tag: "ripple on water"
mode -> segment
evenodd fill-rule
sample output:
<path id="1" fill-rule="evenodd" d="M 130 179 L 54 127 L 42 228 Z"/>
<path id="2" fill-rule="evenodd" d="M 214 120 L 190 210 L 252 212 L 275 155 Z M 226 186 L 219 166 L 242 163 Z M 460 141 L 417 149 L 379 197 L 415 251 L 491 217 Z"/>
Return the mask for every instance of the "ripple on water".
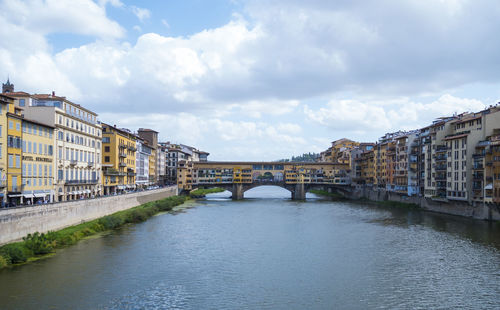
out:
<path id="1" fill-rule="evenodd" d="M 187 291 L 184 285 L 169 285 L 163 282 L 158 282 L 151 286 L 138 291 L 132 294 L 127 294 L 113 300 L 107 305 L 99 307 L 99 309 L 108 310 L 121 309 L 119 310 L 138 309 L 186 309 L 188 308 L 190 296 Z"/>

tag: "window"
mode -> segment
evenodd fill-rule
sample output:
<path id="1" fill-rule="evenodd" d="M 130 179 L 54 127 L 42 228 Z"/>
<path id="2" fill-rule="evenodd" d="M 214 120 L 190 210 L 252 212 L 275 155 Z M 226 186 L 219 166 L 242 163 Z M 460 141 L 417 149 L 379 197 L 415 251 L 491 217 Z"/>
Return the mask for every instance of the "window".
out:
<path id="1" fill-rule="evenodd" d="M 31 153 L 32 151 L 32 142 L 30 141 L 28 141 L 28 153 Z"/>
<path id="2" fill-rule="evenodd" d="M 110 162 L 110 157 L 109 156 L 105 156 L 104 161 L 106 162 Z"/>
<path id="3" fill-rule="evenodd" d="M 9 167 L 14 167 L 14 158 L 12 154 L 8 154 L 8 159 Z"/>
<path id="4" fill-rule="evenodd" d="M 16 155 L 15 160 L 16 158 L 16 168 L 21 168 L 21 162 L 20 155 Z"/>
<path id="5" fill-rule="evenodd" d="M 19 106 L 21 107 L 25 107 L 25 99 L 19 99 Z"/>
<path id="6" fill-rule="evenodd" d="M 106 152 L 110 152 L 110 147 L 109 146 L 105 146 L 104 151 Z"/>
<path id="7" fill-rule="evenodd" d="M 9 121 L 9 129 L 13 129 L 14 128 L 13 121 Z"/>
<path id="8" fill-rule="evenodd" d="M 22 129 L 20 128 L 21 126 L 22 125 L 18 122 L 16 122 L 16 130 L 19 131 Z"/>

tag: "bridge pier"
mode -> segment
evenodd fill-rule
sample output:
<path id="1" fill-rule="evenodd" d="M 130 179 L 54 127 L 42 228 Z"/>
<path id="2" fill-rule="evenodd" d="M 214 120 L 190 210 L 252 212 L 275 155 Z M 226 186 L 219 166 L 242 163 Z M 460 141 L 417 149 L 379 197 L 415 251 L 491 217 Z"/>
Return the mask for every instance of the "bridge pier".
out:
<path id="1" fill-rule="evenodd" d="M 235 183 L 234 185 L 233 183 L 232 194 L 232 199 L 235 200 L 242 200 L 244 197 L 243 184 L 239 184 Z"/>
<path id="2" fill-rule="evenodd" d="M 304 183 L 298 183 L 295 185 L 295 189 L 292 192 L 292 200 L 305 200 L 306 198 L 306 193 Z"/>

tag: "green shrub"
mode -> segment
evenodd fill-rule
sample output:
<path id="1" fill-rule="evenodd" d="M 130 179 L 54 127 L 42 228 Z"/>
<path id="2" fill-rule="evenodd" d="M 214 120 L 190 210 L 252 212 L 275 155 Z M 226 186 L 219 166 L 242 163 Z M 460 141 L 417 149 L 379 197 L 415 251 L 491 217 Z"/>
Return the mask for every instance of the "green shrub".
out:
<path id="1" fill-rule="evenodd" d="M 127 222 L 132 223 L 137 223 L 142 222 L 148 219 L 149 217 L 147 212 L 142 208 L 138 208 L 131 211 L 129 215 L 128 214 Z"/>
<path id="2" fill-rule="evenodd" d="M 24 248 L 21 244 L 17 243 L 13 243 L 15 244 L 9 244 L 2 247 L 1 252 L 0 254 L 8 260 L 10 260 L 10 264 L 15 264 L 25 262 L 27 261 L 29 254 L 26 248 Z"/>
<path id="3" fill-rule="evenodd" d="M 124 221 L 122 217 L 115 215 L 109 215 L 99 219 L 99 224 L 101 224 L 106 230 L 115 229 L 123 225 L 124 223 Z"/>
<path id="4" fill-rule="evenodd" d="M 0 255 L 0 269 L 4 268 L 4 267 L 8 266 L 9 262 L 8 261 L 4 256 Z M 10 261 L 10 258 L 9 259 Z"/>
<path id="5" fill-rule="evenodd" d="M 51 253 L 53 250 L 53 241 L 52 241 L 43 233 L 41 234 L 37 232 L 33 233 L 35 234 L 29 234 L 25 237 L 23 238 L 24 242 L 24 246 L 28 249 L 35 255 L 39 255 Z"/>

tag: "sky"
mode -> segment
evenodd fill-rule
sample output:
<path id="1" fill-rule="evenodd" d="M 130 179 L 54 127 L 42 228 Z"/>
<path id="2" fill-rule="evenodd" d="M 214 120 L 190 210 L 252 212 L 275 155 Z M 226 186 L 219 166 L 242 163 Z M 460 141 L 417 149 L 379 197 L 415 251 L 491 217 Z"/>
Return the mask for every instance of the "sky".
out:
<path id="1" fill-rule="evenodd" d="M 428 125 L 437 117 L 470 111 L 477 111 L 500 101 L 500 41 L 497 36 L 500 25 L 500 3 L 496 0 L 365 0 L 361 1 L 343 0 L 191 0 L 137 1 L 115 0 L 0 0 L 0 80 L 10 79 L 18 91 L 34 93 L 55 93 L 98 113 L 100 121 L 135 130 L 141 127 L 159 130 L 161 141 L 188 144 L 210 153 L 209 160 L 274 160 L 327 149 L 332 141 L 344 137 L 363 142 L 373 142 L 388 132 L 416 129 Z"/>

